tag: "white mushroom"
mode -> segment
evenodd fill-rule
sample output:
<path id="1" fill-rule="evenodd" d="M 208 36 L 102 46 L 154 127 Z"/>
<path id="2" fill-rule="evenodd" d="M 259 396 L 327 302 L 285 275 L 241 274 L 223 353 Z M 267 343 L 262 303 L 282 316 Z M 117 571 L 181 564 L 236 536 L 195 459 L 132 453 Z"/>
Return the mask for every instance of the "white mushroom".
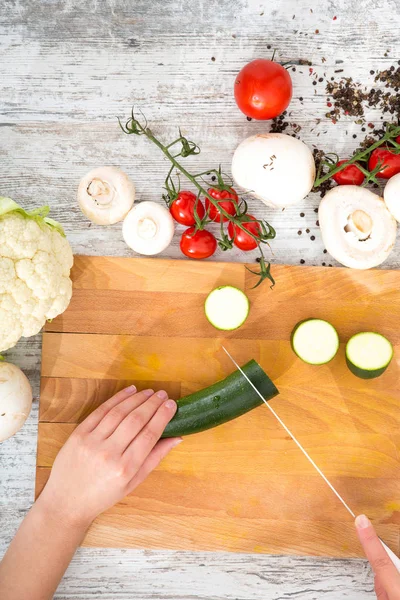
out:
<path id="1" fill-rule="evenodd" d="M 397 221 L 400 222 L 400 173 L 395 175 L 389 179 L 384 189 L 384 200 L 388 209 Z"/>
<path id="2" fill-rule="evenodd" d="M 341 185 L 330 190 L 321 201 L 319 208 L 319 220 L 323 242 L 329 253 L 339 262 L 348 267 L 359 269 L 366 269 L 374 267 L 385 261 L 393 248 L 396 236 L 396 221 L 386 207 L 383 199 L 363 187 L 348 185 Z"/>
<path id="3" fill-rule="evenodd" d="M 135 188 L 133 183 L 125 173 L 115 167 L 99 167 L 86 174 L 81 180 L 78 189 L 78 199 L 79 205 L 83 213 L 93 222 L 100 225 L 108 225 L 116 223 L 124 219 L 124 218 L 132 207 L 135 199 Z"/>
<path id="4" fill-rule="evenodd" d="M 154 255 L 160 253 L 170 245 L 174 234 L 174 221 L 169 211 L 164 207 L 154 202 L 146 201 L 135 205 L 126 217 L 123 223 L 122 233 L 125 241 L 129 247 L 139 254 L 148 255 Z"/>
<path id="5" fill-rule="evenodd" d="M 288 135 L 276 133 L 254 135 L 241 142 L 235 151 L 232 162 L 232 175 L 238 185 L 269 206 L 281 208 L 293 205 L 302 201 L 312 189 L 315 178 L 315 165 L 312 153 L 308 147 L 301 141 Z"/>
<path id="6" fill-rule="evenodd" d="M 4 362 L 0 362 L 0 442 L 4 441 L 16 433 L 22 426 L 25 422 L 30 412 L 32 403 L 32 391 L 28 380 L 22 371 L 16 366 L 10 363 Z"/>

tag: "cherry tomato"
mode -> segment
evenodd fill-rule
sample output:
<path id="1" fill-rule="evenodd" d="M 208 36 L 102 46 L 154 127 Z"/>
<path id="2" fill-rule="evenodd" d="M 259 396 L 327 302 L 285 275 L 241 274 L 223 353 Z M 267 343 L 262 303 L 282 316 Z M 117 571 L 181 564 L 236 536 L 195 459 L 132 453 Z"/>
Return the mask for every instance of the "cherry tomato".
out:
<path id="1" fill-rule="evenodd" d="M 236 102 L 240 110 L 247 116 L 255 119 L 264 120 L 275 118 L 283 112 L 289 104 L 292 96 L 292 82 L 288 71 L 278 63 L 265 59 L 256 59 L 247 64 L 239 73 L 235 79 L 234 94 Z"/>
<path id="2" fill-rule="evenodd" d="M 206 230 L 200 230 L 196 231 L 195 227 L 191 227 L 183 232 L 180 243 L 180 248 L 183 254 L 189 258 L 202 259 L 210 257 L 215 253 L 217 246 L 217 241 L 213 234 Z"/>
<path id="3" fill-rule="evenodd" d="M 197 199 L 196 195 L 190 191 L 180 191 L 176 199 L 170 204 L 170 212 L 174 219 L 179 223 L 188 226 L 195 225 L 196 223 L 194 215 L 194 210 L 197 202 L 197 214 L 201 220 L 205 214 L 205 210 L 201 201 Z"/>
<path id="4" fill-rule="evenodd" d="M 214 199 L 218 201 L 218 205 L 230 215 L 236 215 L 236 210 L 239 200 L 237 193 L 231 188 L 228 190 L 220 190 L 217 188 L 209 188 L 208 192 Z M 219 211 L 216 206 L 212 204 L 207 197 L 205 201 L 206 210 L 211 220 L 217 222 L 221 222 L 221 216 L 224 223 L 229 219 L 222 215 Z"/>
<path id="5" fill-rule="evenodd" d="M 234 245 L 244 251 L 249 251 L 255 249 L 258 245 L 256 240 L 251 236 L 245 232 L 239 227 L 230 222 L 228 227 L 228 231 L 229 235 L 233 240 Z M 248 222 L 242 222 L 243 227 L 255 235 L 259 237 L 261 232 L 261 228 L 258 222 Z M 247 215 L 252 221 L 256 221 L 255 217 L 251 215 Z"/>
<path id="6" fill-rule="evenodd" d="M 376 177 L 384 179 L 390 179 L 394 175 L 400 172 L 400 155 L 393 154 L 387 147 L 377 147 L 371 154 L 368 163 L 368 168 L 371 172 L 381 162 L 382 167 L 376 175 Z M 395 141 L 400 141 L 400 135 Z"/>
<path id="7" fill-rule="evenodd" d="M 360 186 L 364 181 L 365 177 L 364 175 L 355 164 L 345 167 L 343 170 L 332 176 L 335 182 L 339 185 L 355 185 Z M 336 164 L 339 166 L 346 162 L 345 160 L 341 160 Z"/>

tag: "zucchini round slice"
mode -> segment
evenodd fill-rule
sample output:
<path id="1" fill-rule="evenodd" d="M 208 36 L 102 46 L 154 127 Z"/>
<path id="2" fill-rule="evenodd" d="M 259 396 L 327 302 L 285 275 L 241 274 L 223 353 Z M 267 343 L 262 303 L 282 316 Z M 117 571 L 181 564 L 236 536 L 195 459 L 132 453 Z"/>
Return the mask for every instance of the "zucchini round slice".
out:
<path id="1" fill-rule="evenodd" d="M 335 357 L 339 347 L 339 338 L 336 330 L 329 322 L 319 319 L 307 319 L 297 324 L 292 333 L 291 340 L 292 348 L 299 358 L 308 364 L 317 365 L 326 364 Z"/>
<path id="2" fill-rule="evenodd" d="M 231 286 L 223 286 L 215 289 L 209 294 L 205 302 L 205 314 L 210 323 L 216 328 L 220 330 L 233 330 L 238 328 L 246 321 L 249 311 L 249 301 L 247 297 L 242 291 L 235 287 Z"/>
<path id="3" fill-rule="evenodd" d="M 378 377 L 383 374 L 389 365 L 393 357 L 394 352 L 393 347 L 390 341 L 382 335 L 374 332 L 360 332 L 349 339 L 346 346 L 346 361 L 349 368 L 354 375 L 364 379 L 370 379 Z"/>
<path id="4" fill-rule="evenodd" d="M 164 431 L 162 437 L 168 437 L 183 436 L 199 432 L 222 424 L 242 415 L 263 403 L 260 397 L 241 373 L 237 370 L 223 380 L 207 388 L 187 396 L 177 401 L 178 407 L 177 412 Z M 256 361 L 251 360 L 241 368 L 265 399 L 269 400 L 279 393 L 276 387 Z"/>

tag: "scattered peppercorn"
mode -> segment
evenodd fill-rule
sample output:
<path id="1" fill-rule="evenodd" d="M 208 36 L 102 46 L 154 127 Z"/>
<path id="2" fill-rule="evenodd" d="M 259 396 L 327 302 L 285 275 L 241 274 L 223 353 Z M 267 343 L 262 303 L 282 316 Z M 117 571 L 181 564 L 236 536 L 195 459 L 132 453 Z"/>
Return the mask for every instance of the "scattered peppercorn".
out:
<path id="1" fill-rule="evenodd" d="M 311 241 L 314 241 L 315 240 L 315 236 L 313 235 L 310 237 Z"/>
<path id="2" fill-rule="evenodd" d="M 304 259 L 300 259 L 300 264 L 305 264 L 305 260 Z"/>
<path id="3" fill-rule="evenodd" d="M 210 58 L 212 59 L 211 60 L 214 62 L 216 61 L 214 60 L 216 60 L 214 56 Z"/>
<path id="4" fill-rule="evenodd" d="M 305 217 L 305 213 L 303 211 L 301 214 L 300 212 L 300 217 Z"/>
<path id="5" fill-rule="evenodd" d="M 302 231 L 300 229 L 298 232 L 298 235 L 302 235 Z"/>
<path id="6" fill-rule="evenodd" d="M 306 231 L 306 233 L 310 233 L 310 229 L 307 228 Z"/>
<path id="7" fill-rule="evenodd" d="M 324 266 L 325 268 L 326 264 L 325 262 L 324 262 L 322 262 L 322 266 Z"/>
<path id="8" fill-rule="evenodd" d="M 247 118 L 247 122 L 248 120 L 249 122 L 253 120 L 252 119 L 251 117 L 245 117 Z"/>
<path id="9" fill-rule="evenodd" d="M 316 221 L 316 226 L 319 226 L 319 220 Z"/>

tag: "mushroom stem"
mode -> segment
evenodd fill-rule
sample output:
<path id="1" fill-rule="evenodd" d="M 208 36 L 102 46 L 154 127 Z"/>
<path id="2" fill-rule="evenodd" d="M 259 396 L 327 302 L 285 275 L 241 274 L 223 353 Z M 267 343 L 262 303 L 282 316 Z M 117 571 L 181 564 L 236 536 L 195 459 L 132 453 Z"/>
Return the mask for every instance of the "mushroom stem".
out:
<path id="1" fill-rule="evenodd" d="M 94 198 L 98 204 L 105 205 L 112 201 L 114 194 L 114 187 L 111 191 L 111 188 L 108 183 L 98 178 L 94 178 L 89 184 L 87 188 L 87 192 L 90 196 Z"/>
<path id="2" fill-rule="evenodd" d="M 146 217 L 138 221 L 138 227 L 137 231 L 139 236 L 143 239 L 151 239 L 155 237 L 157 233 L 158 228 L 156 223 L 150 218 Z"/>
<path id="3" fill-rule="evenodd" d="M 345 228 L 345 232 L 352 232 L 358 234 L 362 234 L 361 236 L 359 235 L 359 239 L 366 239 L 370 234 L 372 230 L 373 226 L 373 221 L 371 217 L 364 211 L 360 209 L 356 209 L 348 218 L 348 222 Z"/>

